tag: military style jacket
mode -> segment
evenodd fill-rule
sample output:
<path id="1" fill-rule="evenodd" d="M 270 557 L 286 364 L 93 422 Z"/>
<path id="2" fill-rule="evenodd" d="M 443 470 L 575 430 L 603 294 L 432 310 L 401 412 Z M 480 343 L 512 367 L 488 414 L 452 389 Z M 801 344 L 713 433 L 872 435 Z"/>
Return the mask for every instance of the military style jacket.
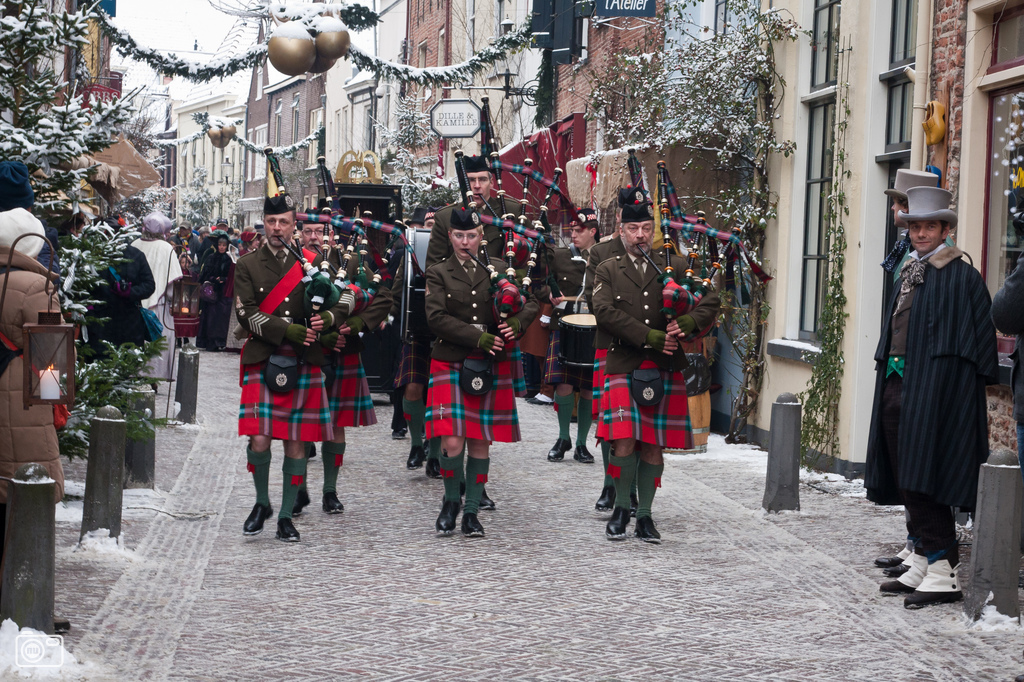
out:
<path id="1" fill-rule="evenodd" d="M 605 261 L 597 267 L 593 296 L 594 308 L 598 328 L 611 336 L 606 369 L 607 374 L 621 374 L 637 369 L 644 360 L 652 360 L 662 369 L 680 371 L 686 367 L 685 351 L 680 347 L 671 357 L 646 345 L 646 336 L 651 329 L 666 331 L 669 322 L 660 311 L 662 306 L 662 288 L 655 268 L 649 262 L 642 277 L 629 255 L 621 255 Z M 718 314 L 720 303 L 717 293 L 708 292 L 690 313 L 696 322 L 698 329 L 704 329 L 714 322 Z M 681 272 L 686 269 L 685 259 L 673 255 L 672 267 Z"/>
<path id="2" fill-rule="evenodd" d="M 376 330 L 383 321 L 388 317 L 392 304 L 393 292 L 389 285 L 383 281 L 369 306 L 355 315 L 364 321 L 364 333 L 367 335 Z M 365 341 L 357 334 L 352 334 L 347 337 L 345 346 L 338 353 L 342 355 L 349 355 L 361 352 L 365 347 Z M 327 261 L 336 268 L 340 268 L 343 250 L 333 248 L 327 252 Z M 323 259 L 321 255 L 314 260 L 314 265 L 319 267 Z M 345 320 L 339 319 L 334 327 L 342 327 Z M 352 269 L 356 267 L 353 262 Z"/>
<path id="3" fill-rule="evenodd" d="M 549 265 L 551 272 L 563 296 L 576 296 L 583 285 L 588 263 L 589 249 L 581 252 L 580 256 L 583 260 L 573 260 L 572 249 L 559 247 L 550 250 L 550 258 Z M 566 313 L 571 304 L 567 303 L 565 309 L 554 308 L 551 313 L 552 325 L 556 324 L 559 317 Z M 547 289 L 549 296 L 551 289 Z"/>
<path id="4" fill-rule="evenodd" d="M 598 266 L 607 259 L 627 255 L 619 234 L 616 232 L 597 243 L 589 251 L 588 261 L 585 278 L 585 288 L 584 292 L 589 309 L 594 312 L 593 294 Z M 611 342 L 612 336 L 603 330 L 599 326 L 595 335 L 594 345 L 596 349 L 607 349 Z"/>
<path id="5" fill-rule="evenodd" d="M 243 256 L 237 261 L 234 274 L 235 312 L 239 325 L 251 335 L 244 346 L 241 356 L 242 364 L 252 364 L 264 361 L 285 343 L 292 345 L 284 339 L 288 324 L 305 324 L 305 287 L 300 281 L 271 315 L 260 311 L 259 307 L 281 279 L 297 261 L 293 255 L 287 252 L 283 263 L 278 260 L 267 244 L 257 250 Z M 324 364 L 324 353 L 319 343 L 314 342 L 307 346 L 300 345 L 296 350 L 310 364 Z M 331 311 L 335 319 L 331 329 L 336 329 L 340 312 L 337 308 Z M 331 330 L 325 327 L 324 332 Z"/>
<path id="6" fill-rule="evenodd" d="M 448 235 L 451 213 L 456 208 L 461 208 L 461 203 L 446 206 L 435 213 L 435 223 L 431 231 L 426 259 L 426 263 L 422 264 L 425 269 L 451 256 L 453 252 Z M 484 224 L 484 237 L 487 241 L 487 250 L 490 256 L 499 260 L 503 257 L 505 249 L 504 231 L 497 226 Z M 509 212 L 518 215 L 521 209 L 521 202 L 506 196 L 506 206 Z M 501 216 L 501 203 L 497 197 L 493 197 L 487 201 L 497 215 Z M 483 208 L 480 214 L 493 216 L 487 209 Z M 504 264 L 500 270 L 504 271 Z"/>
<path id="7" fill-rule="evenodd" d="M 431 357 L 446 362 L 462 362 L 477 346 L 484 331 L 497 335 L 499 322 L 494 317 L 488 270 L 475 263 L 475 272 L 472 278 L 455 256 L 427 268 L 426 309 L 428 324 L 438 338 L 433 347 Z M 525 306 L 515 317 L 520 321 L 520 332 L 524 332 L 537 315 L 539 307 L 533 296 L 529 295 Z M 508 358 L 507 349 L 495 353 L 495 359 L 504 360 Z M 492 258 L 491 264 L 500 271 L 503 262 Z"/>

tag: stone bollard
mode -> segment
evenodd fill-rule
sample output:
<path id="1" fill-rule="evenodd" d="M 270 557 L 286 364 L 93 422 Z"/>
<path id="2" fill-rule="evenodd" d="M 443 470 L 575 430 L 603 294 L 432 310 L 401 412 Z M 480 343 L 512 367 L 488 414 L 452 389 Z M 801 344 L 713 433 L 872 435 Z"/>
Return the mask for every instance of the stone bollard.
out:
<path id="1" fill-rule="evenodd" d="M 179 403 L 180 409 L 177 418 L 180 422 L 192 424 L 196 423 L 196 412 L 199 375 L 199 352 L 197 348 L 189 343 L 185 343 L 182 348 L 179 357 L 177 380 L 175 394 L 175 401 Z"/>
<path id="2" fill-rule="evenodd" d="M 34 462 L 19 467 L 8 487 L 6 549 L 4 553 L 2 583 L 0 594 L 0 621 L 10 618 L 21 627 L 29 627 L 51 635 L 54 631 L 55 527 L 55 484 L 45 467 Z"/>
<path id="3" fill-rule="evenodd" d="M 120 537 L 121 526 L 126 433 L 125 422 L 120 411 L 110 405 L 99 409 L 95 418 L 91 420 L 90 441 L 80 540 L 87 532 L 108 528 L 110 537 Z"/>
<path id="4" fill-rule="evenodd" d="M 802 407 L 796 396 L 790 393 L 782 393 L 772 405 L 768 462 L 765 491 L 761 507 L 770 512 L 800 509 L 799 498 L 800 445 L 801 437 L 801 417 Z"/>
<path id="5" fill-rule="evenodd" d="M 982 465 L 979 476 L 972 551 L 970 585 L 965 596 L 964 611 L 971 618 L 977 621 L 987 603 L 993 604 L 1001 615 L 1020 619 L 1018 576 L 1020 564 L 1020 529 L 1023 492 L 1021 473 L 1016 453 L 1004 448 L 992 451 L 986 463 Z"/>
<path id="6" fill-rule="evenodd" d="M 151 429 L 142 440 L 127 439 L 125 447 L 125 465 L 124 488 L 153 488 L 155 475 L 155 429 Z M 147 385 L 134 390 L 131 400 L 132 410 L 143 415 L 146 421 L 150 422 L 154 418 L 156 406 L 156 393 Z"/>

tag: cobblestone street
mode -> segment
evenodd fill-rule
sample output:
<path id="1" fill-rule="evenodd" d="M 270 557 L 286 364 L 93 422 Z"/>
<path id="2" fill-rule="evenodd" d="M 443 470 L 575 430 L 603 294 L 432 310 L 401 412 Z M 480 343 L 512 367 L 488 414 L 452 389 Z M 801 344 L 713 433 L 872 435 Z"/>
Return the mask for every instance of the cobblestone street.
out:
<path id="1" fill-rule="evenodd" d="M 665 543 L 609 542 L 604 537 L 605 516 L 592 508 L 602 483 L 601 465 L 546 462 L 545 454 L 558 433 L 553 409 L 519 403 L 524 442 L 494 447 L 488 490 L 498 509 L 480 514 L 487 538 L 436 537 L 433 530 L 442 484 L 404 466 L 410 442 L 390 438 L 391 405 L 377 404 L 378 426 L 348 430 L 348 447 L 337 490 L 346 513 L 329 517 L 319 509 L 320 458 L 309 463 L 311 506 L 294 522 L 303 537 L 298 545 L 278 542 L 271 519 L 262 535 L 243 537 L 242 523 L 255 501 L 242 439 L 236 436 L 238 356 L 202 353 L 198 426 L 161 428 L 157 438 L 157 490 L 126 511 L 125 542 L 131 553 L 72 552 L 80 528 L 72 521 L 58 521 L 57 612 L 73 623 L 65 646 L 92 668 L 89 679 L 204 680 L 448 679 L 715 680 L 1009 680 L 1024 671 L 1022 631 L 970 631 L 959 604 L 907 612 L 898 598 L 880 596 L 874 557 L 895 551 L 904 535 L 902 513 L 876 507 L 862 498 L 801 486 L 802 512 L 767 516 L 761 512 L 766 453 L 716 440 L 708 456 L 670 456 L 653 511 Z M 271 479 L 271 499 L 276 513 L 280 501 L 282 449 L 276 444 Z M 69 466 L 68 480 L 84 481 L 84 464 Z"/>

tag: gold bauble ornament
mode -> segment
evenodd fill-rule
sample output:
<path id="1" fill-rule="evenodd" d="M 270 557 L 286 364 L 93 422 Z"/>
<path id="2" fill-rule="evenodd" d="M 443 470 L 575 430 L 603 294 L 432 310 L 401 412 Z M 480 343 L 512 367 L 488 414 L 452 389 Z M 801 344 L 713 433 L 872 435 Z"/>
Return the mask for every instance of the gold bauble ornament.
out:
<path id="1" fill-rule="evenodd" d="M 335 59 L 327 59 L 323 57 L 318 52 L 315 60 L 312 66 L 308 70 L 308 72 L 316 74 L 323 73 L 327 71 L 334 66 L 337 60 Z"/>
<path id="2" fill-rule="evenodd" d="M 276 36 L 272 36 L 268 42 L 268 56 L 271 63 L 278 71 L 289 76 L 297 76 L 307 72 L 316 60 L 317 54 L 315 43 L 312 39 L 307 39 Z"/>
<path id="3" fill-rule="evenodd" d="M 226 147 L 233 139 L 236 133 L 236 126 L 229 124 L 221 128 L 223 145 L 221 148 Z"/>
<path id="4" fill-rule="evenodd" d="M 324 59 L 336 60 L 347 56 L 350 45 L 350 37 L 347 30 L 321 32 L 315 39 L 317 55 Z"/>
<path id="5" fill-rule="evenodd" d="M 222 144 L 222 132 L 220 128 L 215 128 L 211 127 L 207 132 L 207 135 L 214 147 L 219 148 L 223 148 L 225 145 Z"/>

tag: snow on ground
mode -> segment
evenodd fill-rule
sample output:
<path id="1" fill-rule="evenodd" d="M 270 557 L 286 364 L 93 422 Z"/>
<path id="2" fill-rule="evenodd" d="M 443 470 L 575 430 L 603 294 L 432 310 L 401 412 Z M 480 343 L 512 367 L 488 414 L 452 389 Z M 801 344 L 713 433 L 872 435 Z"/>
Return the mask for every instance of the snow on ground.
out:
<path id="1" fill-rule="evenodd" d="M 158 490 L 140 488 L 124 489 L 122 500 L 122 518 L 149 518 L 162 510 L 166 494 Z M 79 481 L 67 480 L 65 484 L 65 499 L 57 504 L 55 519 L 57 523 L 82 524 L 84 501 L 85 484 Z"/>
<path id="2" fill-rule="evenodd" d="M 839 495 L 844 497 L 865 498 L 866 492 L 862 479 L 848 479 L 839 474 L 825 473 L 802 468 L 800 474 L 800 482 L 822 492 Z"/>
<path id="3" fill-rule="evenodd" d="M 982 611 L 981 616 L 977 621 L 971 622 L 968 616 L 964 615 L 964 619 L 967 625 L 967 630 L 981 632 L 1010 632 L 1020 630 L 1022 626 L 1019 618 L 1015 618 L 1002 614 L 998 612 L 995 605 L 989 603 L 995 596 L 990 592 L 985 606 Z"/>
<path id="4" fill-rule="evenodd" d="M 7 680 L 21 679 L 74 680 L 99 679 L 112 679 L 91 662 L 80 662 L 73 654 L 63 647 L 63 638 L 49 635 L 30 628 L 20 628 L 14 621 L 7 619 L 0 626 L 0 679 Z"/>
<path id="5" fill-rule="evenodd" d="M 112 559 L 133 562 L 141 560 L 134 551 L 125 547 L 124 540 L 124 533 L 115 538 L 111 537 L 109 529 L 100 529 L 93 531 L 89 531 L 72 550 L 76 558 L 98 560 L 107 560 Z"/>

